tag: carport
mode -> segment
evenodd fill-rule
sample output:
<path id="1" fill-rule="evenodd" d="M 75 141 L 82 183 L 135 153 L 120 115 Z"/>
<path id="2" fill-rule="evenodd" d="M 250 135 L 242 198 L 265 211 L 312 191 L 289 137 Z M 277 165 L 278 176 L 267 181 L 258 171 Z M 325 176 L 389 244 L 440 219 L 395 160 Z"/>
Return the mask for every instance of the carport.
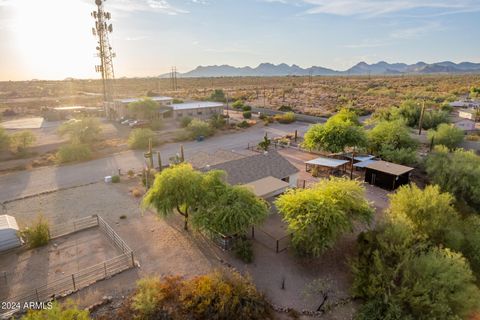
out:
<path id="1" fill-rule="evenodd" d="M 283 193 L 289 187 L 289 183 L 276 178 L 271 176 L 264 178 L 249 183 L 244 185 L 252 189 L 255 195 L 262 198 L 267 199 L 274 197 Z"/>
<path id="2" fill-rule="evenodd" d="M 305 162 L 306 168 L 305 167 L 306 172 L 310 172 L 314 168 L 320 169 L 321 168 L 325 169 L 330 172 L 329 173 L 333 174 L 336 171 L 343 167 L 342 170 L 345 171 L 345 165 L 350 162 L 347 160 L 334 159 L 330 158 L 321 157 L 311 160 Z"/>

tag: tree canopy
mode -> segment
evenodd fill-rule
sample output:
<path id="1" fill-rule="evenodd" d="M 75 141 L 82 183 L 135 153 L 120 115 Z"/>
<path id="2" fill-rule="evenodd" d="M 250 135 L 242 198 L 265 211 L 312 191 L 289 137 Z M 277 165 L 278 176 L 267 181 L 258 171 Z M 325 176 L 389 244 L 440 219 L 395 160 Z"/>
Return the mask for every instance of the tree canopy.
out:
<path id="1" fill-rule="evenodd" d="M 425 164 L 427 173 L 433 184 L 437 184 L 441 187 L 442 191 L 449 192 L 455 196 L 458 201 L 465 203 L 476 209 L 480 209 L 480 157 L 471 151 L 465 151 L 460 148 L 450 153 L 447 147 L 441 146 L 436 146 L 433 152 L 430 153 Z"/>
<path id="2" fill-rule="evenodd" d="M 463 142 L 464 138 L 464 132 L 460 129 L 451 124 L 447 124 L 443 123 L 438 126 L 436 130 L 428 130 L 428 139 L 433 142 L 434 145 L 443 145 L 452 150 L 459 146 Z"/>
<path id="3" fill-rule="evenodd" d="M 17 152 L 22 153 L 26 152 L 27 148 L 34 144 L 36 140 L 36 137 L 32 132 L 28 131 L 22 131 L 16 133 L 11 136 L 11 146 L 16 149 Z"/>
<path id="4" fill-rule="evenodd" d="M 137 118 L 148 119 L 152 119 L 155 115 L 159 108 L 159 104 L 151 99 L 149 98 L 145 98 L 131 103 L 129 103 L 128 108 L 131 113 Z"/>
<path id="5" fill-rule="evenodd" d="M 293 189 L 280 196 L 274 203 L 288 225 L 289 231 L 293 233 L 292 244 L 299 254 L 309 256 L 318 257 L 327 249 L 333 246 L 340 236 L 353 228 L 353 221 L 368 223 L 373 215 L 373 210 L 364 197 L 365 190 L 358 181 L 339 178 L 332 178 L 328 180 L 322 180 L 310 189 Z"/>
<path id="6" fill-rule="evenodd" d="M 366 145 L 366 138 L 364 129 L 360 125 L 357 114 L 355 112 L 345 108 L 341 110 L 335 115 L 328 119 L 325 124 L 317 124 L 311 127 L 306 133 L 304 139 L 304 147 L 311 149 L 320 149 L 331 152 L 342 152 L 348 147 L 361 147 Z"/>
<path id="7" fill-rule="evenodd" d="M 71 143 L 86 144 L 90 143 L 98 139 L 98 135 L 100 134 L 101 130 L 100 124 L 98 120 L 94 118 L 90 118 L 86 117 L 79 120 L 71 120 L 66 122 L 59 127 L 58 132 L 61 136 L 68 135 Z"/>
<path id="8" fill-rule="evenodd" d="M 185 218 L 185 229 L 188 229 L 188 220 L 191 215 L 194 227 L 229 235 L 236 234 L 246 230 L 247 228 L 264 220 L 268 213 L 268 207 L 264 201 L 256 197 L 251 190 L 238 186 L 231 186 L 224 182 L 225 172 L 214 170 L 203 173 L 193 169 L 190 164 L 182 163 L 164 170 L 156 176 L 153 186 L 146 195 L 143 202 L 144 206 L 154 208 L 161 216 L 167 216 L 176 211 Z"/>
<path id="9" fill-rule="evenodd" d="M 196 138 L 200 136 L 202 136 L 206 137 L 210 136 L 214 133 L 214 129 L 210 124 L 209 122 L 198 119 L 192 119 L 186 128 L 189 131 L 192 138 Z"/>
<path id="10" fill-rule="evenodd" d="M 152 140 L 152 144 L 155 145 L 157 141 L 155 133 L 150 129 L 146 128 L 136 128 L 130 132 L 128 139 L 128 144 L 131 149 L 147 149 L 149 146 L 149 141 Z"/>

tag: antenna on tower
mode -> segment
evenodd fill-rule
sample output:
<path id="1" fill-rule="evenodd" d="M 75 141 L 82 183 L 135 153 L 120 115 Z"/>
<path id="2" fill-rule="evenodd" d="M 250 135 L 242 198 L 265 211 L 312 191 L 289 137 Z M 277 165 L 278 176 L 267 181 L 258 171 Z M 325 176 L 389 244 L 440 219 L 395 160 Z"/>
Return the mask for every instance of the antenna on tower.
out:
<path id="1" fill-rule="evenodd" d="M 114 83 L 115 75 L 114 77 L 113 59 L 116 56 L 110 44 L 109 38 L 109 34 L 113 32 L 113 26 L 109 21 L 111 18 L 111 14 L 105 11 L 103 3 L 107 0 L 95 0 L 95 4 L 97 5 L 97 10 L 92 12 L 91 15 L 95 20 L 95 27 L 91 29 L 93 34 L 97 39 L 97 44 L 96 48 L 97 52 L 96 56 L 100 58 L 100 64 L 95 66 L 95 71 L 102 74 L 102 78 L 103 92 L 104 110 L 107 117 L 111 118 L 115 118 L 114 97 Z"/>
<path id="2" fill-rule="evenodd" d="M 177 82 L 177 70 L 175 66 L 171 68 L 171 72 L 170 77 L 171 82 L 172 90 L 175 91 L 178 89 Z"/>

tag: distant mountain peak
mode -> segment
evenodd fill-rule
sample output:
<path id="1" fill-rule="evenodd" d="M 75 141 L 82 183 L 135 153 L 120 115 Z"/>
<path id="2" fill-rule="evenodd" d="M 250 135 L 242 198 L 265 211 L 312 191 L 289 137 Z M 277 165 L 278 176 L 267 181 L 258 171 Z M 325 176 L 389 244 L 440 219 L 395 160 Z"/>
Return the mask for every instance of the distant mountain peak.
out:
<path id="1" fill-rule="evenodd" d="M 389 63 L 385 61 L 380 61 L 371 65 L 363 61 L 344 71 L 339 71 L 319 66 L 314 66 L 307 68 L 303 68 L 295 64 L 289 65 L 285 63 L 275 64 L 268 62 L 262 62 L 258 66 L 253 68 L 249 66 L 241 67 L 235 67 L 225 64 L 221 65 L 203 66 L 201 65 L 190 71 L 185 73 L 179 73 L 179 77 L 224 77 L 259 76 L 277 76 L 340 75 L 370 75 L 393 74 L 423 74 L 446 73 L 480 73 L 480 63 L 468 62 L 455 63 L 450 61 L 446 61 L 429 64 L 422 61 L 410 65 L 403 63 Z M 166 74 L 159 77 L 169 77 L 170 74 Z"/>

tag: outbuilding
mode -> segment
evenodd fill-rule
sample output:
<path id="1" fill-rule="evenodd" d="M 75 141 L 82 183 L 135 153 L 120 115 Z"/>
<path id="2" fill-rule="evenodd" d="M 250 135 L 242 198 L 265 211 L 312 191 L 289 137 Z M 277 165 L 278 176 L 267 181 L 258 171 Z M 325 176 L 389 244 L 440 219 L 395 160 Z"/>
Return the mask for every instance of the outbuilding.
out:
<path id="1" fill-rule="evenodd" d="M 0 215 L 0 252 L 4 251 L 21 246 L 22 242 L 18 235 L 19 229 L 18 225 L 14 217 L 7 215 Z"/>
<path id="2" fill-rule="evenodd" d="M 410 173 L 414 168 L 409 167 L 389 162 L 383 161 L 374 161 L 365 166 L 365 182 L 388 190 L 394 190 L 401 186 L 409 183 L 410 179 Z"/>
<path id="3" fill-rule="evenodd" d="M 318 157 L 318 158 L 313 159 L 305 162 L 305 168 L 306 172 L 311 172 L 313 168 L 318 174 L 319 171 L 326 170 L 329 174 L 333 174 L 337 172 L 341 169 L 345 172 L 346 166 L 349 162 L 348 160 L 333 159 L 333 158 Z"/>

